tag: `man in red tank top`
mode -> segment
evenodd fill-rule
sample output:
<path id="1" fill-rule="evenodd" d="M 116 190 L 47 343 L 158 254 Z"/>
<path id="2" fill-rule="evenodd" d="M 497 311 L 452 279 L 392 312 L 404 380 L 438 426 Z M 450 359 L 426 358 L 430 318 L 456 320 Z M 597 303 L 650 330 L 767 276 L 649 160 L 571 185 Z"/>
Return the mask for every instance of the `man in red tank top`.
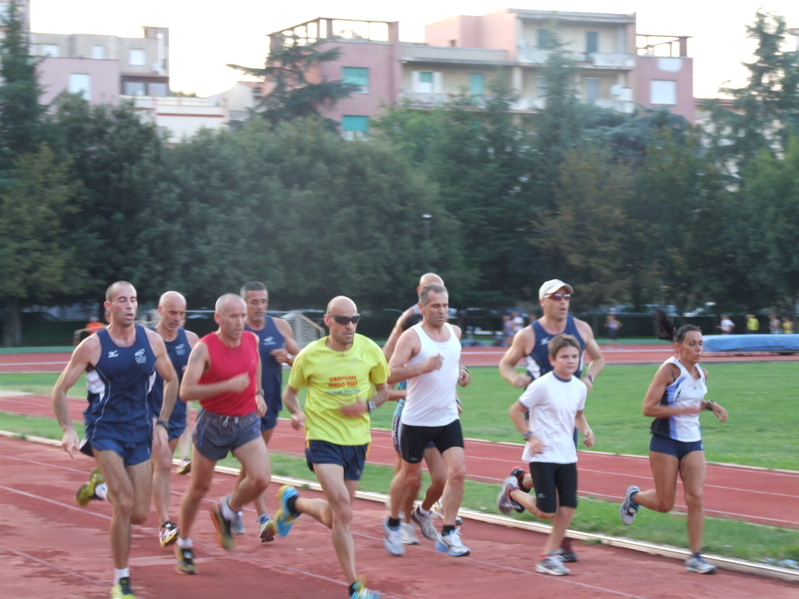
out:
<path id="1" fill-rule="evenodd" d="M 199 401 L 200 405 L 193 436 L 192 474 L 190 483 L 181 501 L 178 539 L 176 544 L 177 572 L 187 574 L 196 574 L 190 531 L 201 502 L 211 484 L 216 463 L 231 451 L 246 469 L 247 475 L 236 487 L 232 494 L 225 497 L 211 509 L 211 516 L 218 533 L 218 543 L 223 549 L 233 550 L 235 546 L 231 530 L 231 522 L 243 505 L 252 501 L 266 490 L 271 478 L 268 452 L 260 432 L 260 419 L 266 411 L 261 382 L 257 336 L 244 330 L 246 319 L 246 304 L 239 295 L 227 294 L 217 299 L 215 317 L 219 330 L 202 338 L 192 350 L 180 390 L 181 399 Z"/>

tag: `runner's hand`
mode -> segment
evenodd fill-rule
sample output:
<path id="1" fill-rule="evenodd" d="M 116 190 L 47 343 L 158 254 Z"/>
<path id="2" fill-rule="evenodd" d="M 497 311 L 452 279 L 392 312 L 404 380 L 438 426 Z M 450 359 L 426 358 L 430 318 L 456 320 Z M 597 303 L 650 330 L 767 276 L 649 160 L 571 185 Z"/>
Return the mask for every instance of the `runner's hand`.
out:
<path id="1" fill-rule="evenodd" d="M 279 364 L 288 363 L 288 353 L 285 348 L 280 348 L 271 351 L 270 354 L 273 359 Z"/>
<path id="2" fill-rule="evenodd" d="M 73 427 L 64 432 L 62 439 L 62 447 L 73 459 L 79 452 L 79 440 L 76 432 Z"/>
<path id="3" fill-rule="evenodd" d="M 304 426 L 305 417 L 303 412 L 298 412 L 291 415 L 291 425 L 293 429 L 298 430 Z"/>
<path id="4" fill-rule="evenodd" d="M 266 415 L 268 408 L 266 404 L 263 395 L 260 393 L 256 393 L 256 412 L 262 419 Z"/>
<path id="5" fill-rule="evenodd" d="M 583 442 L 587 447 L 591 447 L 594 445 L 595 441 L 595 436 L 592 430 L 588 429 L 587 433 L 583 433 L 585 438 L 584 438 Z"/>
<path id="6" fill-rule="evenodd" d="M 227 380 L 228 386 L 230 391 L 234 393 L 239 393 L 243 391 L 248 387 L 250 383 L 250 378 L 248 373 L 242 373 Z"/>
<path id="7" fill-rule="evenodd" d="M 339 406 L 339 410 L 344 416 L 351 417 L 356 417 L 368 411 L 368 407 L 367 403 L 360 399 L 356 399 L 356 403 L 344 405 Z"/>
<path id="8" fill-rule="evenodd" d="M 443 357 L 439 354 L 429 358 L 424 362 L 425 368 L 425 372 L 429 372 L 441 369 L 443 365 Z"/>

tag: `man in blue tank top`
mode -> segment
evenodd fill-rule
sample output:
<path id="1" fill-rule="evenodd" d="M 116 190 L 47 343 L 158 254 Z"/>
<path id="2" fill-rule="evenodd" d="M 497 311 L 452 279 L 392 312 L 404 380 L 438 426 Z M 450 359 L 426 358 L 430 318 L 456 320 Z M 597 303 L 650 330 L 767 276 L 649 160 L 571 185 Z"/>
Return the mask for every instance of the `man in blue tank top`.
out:
<path id="1" fill-rule="evenodd" d="M 110 532 L 114 571 L 112 598 L 135 599 L 131 587 L 128 563 L 131 539 L 131 525 L 144 523 L 149 513 L 152 485 L 151 451 L 160 452 L 167 443 L 168 424 L 178 391 L 177 377 L 168 356 L 163 340 L 154 332 L 135 324 L 137 297 L 135 288 L 129 282 L 117 281 L 108 288 L 104 305 L 109 315 L 109 326 L 89 337 L 79 344 L 51 392 L 52 407 L 63 431 L 62 446 L 73 458 L 80 450 L 93 456 L 107 484 L 112 510 Z M 68 413 L 66 394 L 85 371 L 87 375 L 89 405 L 84 412 L 86 436 L 81 446 Z M 147 396 L 156 371 L 163 377 L 165 384 L 163 405 L 157 421 L 151 419 Z"/>
<path id="2" fill-rule="evenodd" d="M 592 389 L 594 381 L 604 367 L 604 358 L 589 324 L 570 315 L 569 307 L 574 288 L 558 279 L 554 279 L 545 282 L 539 289 L 539 301 L 543 311 L 543 317 L 538 319 L 515 334 L 511 346 L 500 361 L 499 370 L 502 377 L 516 388 L 526 388 L 534 380 L 553 369 L 549 361 L 548 343 L 554 337 L 564 333 L 574 336 L 580 345 L 580 364 L 577 371 L 579 378 L 586 386 L 589 393 Z M 523 469 L 514 469 L 513 474 L 519 478 L 520 488 L 529 492 L 532 484 L 530 474 L 524 475 Z M 578 561 L 570 546 L 570 539 L 565 539 L 561 549 L 565 561 Z M 526 371 L 521 373 L 516 372 L 516 366 L 522 359 L 525 363 Z M 589 361 L 587 368 L 583 368 L 586 354 Z M 575 445 L 577 441 L 575 429 Z"/>
<path id="3" fill-rule="evenodd" d="M 242 286 L 240 293 L 246 302 L 247 314 L 245 329 L 254 333 L 259 338 L 259 353 L 261 361 L 261 383 L 268 412 L 261 419 L 261 433 L 267 447 L 278 421 L 278 415 L 282 407 L 282 367 L 284 363 L 292 365 L 295 357 L 300 351 L 288 322 L 267 314 L 269 296 L 266 288 L 261 282 L 253 281 Z M 268 542 L 274 540 L 275 526 L 266 509 L 266 493 L 262 493 L 253 503 L 258 514 L 259 534 L 261 542 Z M 243 521 L 237 518 L 234 533 L 243 534 Z M 239 477 L 239 482 L 246 477 L 246 470 L 242 467 Z"/>
<path id="4" fill-rule="evenodd" d="M 169 515 L 170 479 L 172 467 L 172 457 L 182 434 L 186 428 L 188 416 L 186 403 L 178 397 L 169 421 L 168 438 L 168 445 L 162 446 L 163 451 L 153 457 L 153 502 L 160 522 L 159 540 L 162 547 L 169 545 L 177 539 L 177 527 Z M 163 339 L 167 353 L 177 375 L 178 383 L 181 381 L 191 350 L 198 341 L 197 334 L 180 327 L 186 316 L 187 303 L 184 296 L 176 291 L 167 291 L 160 297 L 158 307 L 159 323 L 152 329 Z M 157 372 L 156 377 L 149 395 L 151 414 L 156 419 L 161 411 L 163 404 L 164 380 Z"/>

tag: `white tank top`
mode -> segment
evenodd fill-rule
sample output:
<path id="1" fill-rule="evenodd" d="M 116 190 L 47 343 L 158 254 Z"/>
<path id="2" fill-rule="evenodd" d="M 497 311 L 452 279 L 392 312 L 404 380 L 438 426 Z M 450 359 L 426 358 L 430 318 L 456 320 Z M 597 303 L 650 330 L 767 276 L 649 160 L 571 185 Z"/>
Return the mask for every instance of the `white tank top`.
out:
<path id="1" fill-rule="evenodd" d="M 456 396 L 456 387 L 459 375 L 461 346 L 451 325 L 445 323 L 444 325 L 449 333 L 449 340 L 442 342 L 433 341 L 424 331 L 420 323 L 411 328 L 419 337 L 421 345 L 420 352 L 408 361 L 408 365 L 420 364 L 429 358 L 440 354 L 444 360 L 441 368 L 409 379 L 407 383 L 407 397 L 401 420 L 403 424 L 414 426 L 425 426 L 429 427 L 444 426 L 458 419 Z"/>
<path id="2" fill-rule="evenodd" d="M 707 388 L 702 368 L 698 364 L 696 367 L 699 374 L 699 378 L 694 378 L 676 358 L 672 357 L 664 362 L 674 364 L 679 368 L 680 374 L 674 382 L 667 386 L 659 404 L 673 408 L 691 407 L 700 405 L 707 392 Z M 682 414 L 664 418 L 657 418 L 653 421 L 651 429 L 652 433 L 667 437 L 677 441 L 686 442 L 694 442 L 702 440 L 698 414 Z"/>

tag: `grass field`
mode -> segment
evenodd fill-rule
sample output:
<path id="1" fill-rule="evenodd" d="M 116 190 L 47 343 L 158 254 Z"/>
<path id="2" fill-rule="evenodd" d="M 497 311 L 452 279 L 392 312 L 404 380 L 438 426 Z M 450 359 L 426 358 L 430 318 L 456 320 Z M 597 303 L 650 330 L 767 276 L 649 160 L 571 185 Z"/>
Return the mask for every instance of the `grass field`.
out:
<path id="1" fill-rule="evenodd" d="M 796 365 L 788 363 L 733 363 L 710 365 L 709 397 L 724 405 L 730 413 L 729 421 L 722 426 L 709 414 L 703 414 L 703 432 L 708 460 L 713 461 L 799 470 L 799 461 L 794 442 Z M 640 404 L 657 366 L 613 366 L 604 370 L 589 398 L 586 414 L 597 435 L 596 450 L 645 455 L 648 450 L 648 420 L 640 415 Z M 465 436 L 517 442 L 518 437 L 507 416 L 507 410 L 520 393 L 501 380 L 495 368 L 473 368 L 472 385 L 459 391 L 464 408 L 462 419 Z M 708 518 L 706 526 L 706 552 L 758 561 L 767 558 L 799 558 L 799 532 L 729 520 Z M 684 547 L 687 543 L 684 516 L 641 511 L 634 527 L 625 527 L 618 522 L 618 504 L 589 498 L 581 501 L 573 525 L 574 529 Z M 55 439 L 61 439 L 61 431 L 54 419 L 0 414 L 0 429 Z M 37 374 L 33 375 L 0 375 L 0 389 L 49 394 L 57 375 Z M 497 486 L 468 480 L 464 507 L 496 513 Z M 302 459 L 273 453 L 272 462 L 274 474 L 305 478 L 313 478 Z M 368 465 L 361 483 L 361 489 L 386 493 L 392 475 L 391 468 Z M 374 414 L 374 426 L 389 429 L 392 409 L 388 405 Z M 69 395 L 81 396 L 86 383 L 79 382 Z M 234 467 L 239 463 L 229 457 L 224 464 Z M 526 513 L 518 518 L 536 520 Z"/>
<path id="2" fill-rule="evenodd" d="M 721 424 L 708 412 L 701 415 L 706 456 L 710 461 L 799 471 L 799 454 L 796 450 L 795 430 L 799 377 L 796 364 L 784 362 L 709 364 L 708 396 L 724 406 L 730 415 L 727 423 Z M 656 365 L 610 365 L 601 373 L 587 402 L 586 415 L 598 439 L 593 450 L 605 452 L 644 455 L 648 453 L 650 419 L 641 416 L 641 402 L 656 370 Z M 471 368 L 472 384 L 458 391 L 464 410 L 461 419 L 465 437 L 517 442 L 520 437 L 507 416 L 508 409 L 521 393 L 501 379 L 496 368 Z M 53 374 L 2 374 L 0 378 L 0 390 L 15 390 L 48 395 L 58 376 Z M 393 410 L 389 404 L 373 413 L 373 426 L 390 429 Z M 70 391 L 70 396 L 85 396 L 85 382 L 82 378 Z"/>

